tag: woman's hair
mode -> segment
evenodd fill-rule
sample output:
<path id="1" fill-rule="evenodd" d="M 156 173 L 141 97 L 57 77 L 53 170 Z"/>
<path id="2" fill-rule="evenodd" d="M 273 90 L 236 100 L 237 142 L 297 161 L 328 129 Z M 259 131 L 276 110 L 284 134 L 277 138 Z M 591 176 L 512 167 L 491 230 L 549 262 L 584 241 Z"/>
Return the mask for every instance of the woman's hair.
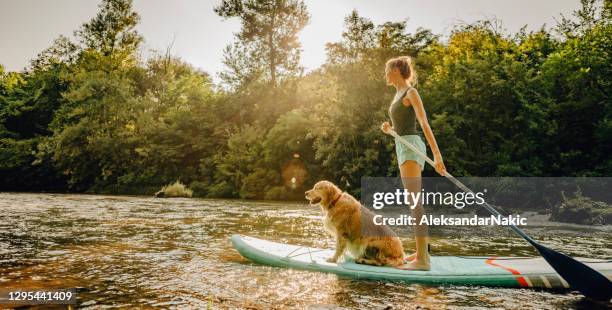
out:
<path id="1" fill-rule="evenodd" d="M 401 75 L 407 82 L 411 86 L 415 86 L 417 81 L 417 75 L 413 65 L 412 58 L 409 56 L 401 56 L 390 59 L 386 62 L 386 66 L 388 69 L 397 68 L 399 69 Z"/>

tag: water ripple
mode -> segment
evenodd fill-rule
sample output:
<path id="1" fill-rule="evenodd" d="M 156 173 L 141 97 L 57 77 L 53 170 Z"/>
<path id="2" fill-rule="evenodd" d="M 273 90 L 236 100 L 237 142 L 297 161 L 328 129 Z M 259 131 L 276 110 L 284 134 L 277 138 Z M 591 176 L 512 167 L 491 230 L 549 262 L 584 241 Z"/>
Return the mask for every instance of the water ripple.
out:
<path id="1" fill-rule="evenodd" d="M 483 308 L 516 309 L 592 308 L 596 306 L 574 293 L 561 294 L 533 290 L 453 286 L 436 287 L 349 279 L 328 274 L 277 268 L 255 264 L 243 258 L 230 246 L 229 235 L 238 233 L 317 247 L 333 247 L 333 240 L 324 232 L 318 208 L 299 203 L 257 202 L 234 200 L 182 199 L 157 199 L 148 197 L 57 194 L 0 193 L 0 287 L 77 287 L 79 294 L 79 308 L 89 309 L 142 307 L 177 308 L 231 308 L 272 309 L 300 308 L 350 309 Z M 469 255 L 528 256 L 536 254 L 532 248 L 506 228 L 494 227 L 437 228 L 432 233 L 432 250 L 437 255 Z M 526 231 L 548 245 L 574 256 L 605 258 L 612 256 L 611 229 L 552 223 L 540 219 Z M 414 247 L 408 233 L 403 243 L 408 250 Z"/>

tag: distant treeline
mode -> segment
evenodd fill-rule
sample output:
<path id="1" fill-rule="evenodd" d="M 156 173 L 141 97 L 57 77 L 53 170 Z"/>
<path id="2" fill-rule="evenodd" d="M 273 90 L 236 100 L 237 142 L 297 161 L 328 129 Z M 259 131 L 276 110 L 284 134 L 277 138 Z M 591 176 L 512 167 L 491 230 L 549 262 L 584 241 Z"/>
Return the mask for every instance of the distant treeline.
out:
<path id="1" fill-rule="evenodd" d="M 303 189 L 321 179 L 330 179 L 354 194 L 359 194 L 361 176 L 398 176 L 393 141 L 379 130 L 395 90 L 384 83 L 384 62 L 391 57 L 408 54 L 416 60 L 419 90 L 448 169 L 456 176 L 610 176 L 612 171 L 612 82 L 612 1 L 582 0 L 582 7 L 571 16 L 560 16 L 554 28 L 508 34 L 497 20 L 456 25 L 444 38 L 423 28 L 409 34 L 405 22 L 388 22 L 378 25 L 354 11 L 346 17 L 341 42 L 327 43 L 327 62 L 318 69 L 305 74 L 299 64 L 300 46 L 297 35 L 311 18 L 302 0 L 221 1 L 214 11 L 221 17 L 241 19 L 242 29 L 223 55 L 227 70 L 221 74 L 222 84 L 214 85 L 209 75 L 172 56 L 171 49 L 144 60 L 138 53 L 143 37 L 134 29 L 140 19 L 129 0 L 103 0 L 98 15 L 75 31 L 75 39 L 60 37 L 21 72 L 5 72 L 0 65 L 0 190 L 9 190 L 152 194 L 163 185 L 179 180 L 190 187 L 196 196 L 283 199 L 302 197 Z M 435 174 L 427 167 L 425 175 Z"/>

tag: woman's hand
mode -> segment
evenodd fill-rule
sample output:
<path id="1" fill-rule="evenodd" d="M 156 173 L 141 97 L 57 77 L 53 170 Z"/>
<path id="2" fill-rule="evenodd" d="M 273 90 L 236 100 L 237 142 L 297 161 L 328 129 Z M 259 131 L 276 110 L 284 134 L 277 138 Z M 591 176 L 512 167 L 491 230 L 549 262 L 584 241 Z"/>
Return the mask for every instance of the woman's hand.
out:
<path id="1" fill-rule="evenodd" d="M 434 167 L 437 173 L 438 173 L 442 176 L 445 176 L 446 174 L 446 170 L 441 154 L 440 155 L 439 153 L 434 155 Z"/>
<path id="2" fill-rule="evenodd" d="M 381 130 L 386 134 L 390 134 L 391 130 L 393 129 L 389 122 L 383 122 L 381 126 Z"/>

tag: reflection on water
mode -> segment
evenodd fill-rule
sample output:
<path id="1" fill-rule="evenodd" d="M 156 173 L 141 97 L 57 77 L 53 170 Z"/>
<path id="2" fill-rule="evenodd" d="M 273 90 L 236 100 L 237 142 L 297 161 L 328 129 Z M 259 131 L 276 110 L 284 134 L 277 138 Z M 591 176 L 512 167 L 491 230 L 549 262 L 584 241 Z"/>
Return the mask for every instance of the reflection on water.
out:
<path id="1" fill-rule="evenodd" d="M 79 288 L 79 308 L 121 307 L 198 308 L 297 308 L 333 308 L 414 309 L 418 307 L 431 309 L 472 307 L 552 309 L 557 308 L 592 308 L 598 306 L 574 293 L 555 293 L 531 290 L 452 286 L 433 287 L 342 278 L 335 275 L 270 267 L 255 264 L 243 258 L 231 247 L 230 234 L 239 233 L 280 241 L 319 247 L 333 247 L 333 240 L 323 231 L 318 208 L 299 203 L 256 202 L 236 200 L 166 199 L 118 196 L 0 193 L 0 287 L 43 288 Z M 530 256 L 536 254 L 526 243 L 504 228 L 478 227 L 450 227 L 434 231 L 432 250 L 437 255 L 473 255 Z M 544 243 L 574 256 L 608 258 L 612 256 L 612 234 L 609 228 L 553 224 L 542 219 L 537 226 L 529 226 L 526 230 Z M 413 248 L 410 238 L 404 238 L 407 250 Z"/>

